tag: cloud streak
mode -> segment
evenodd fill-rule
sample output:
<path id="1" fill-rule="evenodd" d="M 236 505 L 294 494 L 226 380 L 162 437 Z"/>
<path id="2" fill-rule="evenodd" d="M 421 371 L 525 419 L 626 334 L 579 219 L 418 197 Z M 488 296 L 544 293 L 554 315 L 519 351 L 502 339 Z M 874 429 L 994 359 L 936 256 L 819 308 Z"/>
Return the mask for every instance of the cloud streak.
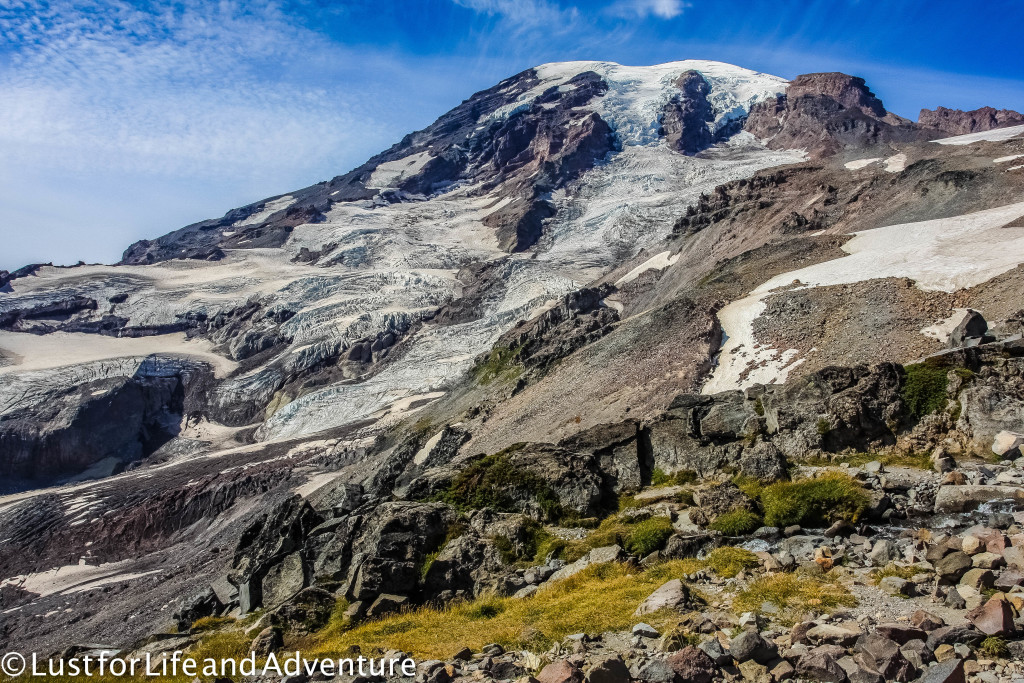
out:
<path id="1" fill-rule="evenodd" d="M 230 169 L 248 173 L 261 166 L 310 167 L 352 141 L 374 135 L 369 103 L 343 99 L 294 75 L 267 80 L 266 71 L 302 63 L 307 53 L 341 51 L 315 34 L 293 24 L 271 7 L 255 12 L 240 4 L 191 2 L 181 6 L 155 4 L 139 9 L 121 2 L 63 3 L 24 2 L 0 16 L 0 31 L 17 49 L 9 57 L 9 65 L 0 72 L 0 87 L 5 105 L 0 110 L 0 144 L 8 151 L 2 164 L 58 163 L 64 168 L 84 169 L 100 164 L 133 172 L 218 174 Z"/>
<path id="2" fill-rule="evenodd" d="M 682 0 L 621 0 L 612 4 L 608 9 L 609 13 L 618 17 L 644 19 L 650 17 L 667 20 L 674 19 L 682 15 L 685 9 L 692 5 Z"/>

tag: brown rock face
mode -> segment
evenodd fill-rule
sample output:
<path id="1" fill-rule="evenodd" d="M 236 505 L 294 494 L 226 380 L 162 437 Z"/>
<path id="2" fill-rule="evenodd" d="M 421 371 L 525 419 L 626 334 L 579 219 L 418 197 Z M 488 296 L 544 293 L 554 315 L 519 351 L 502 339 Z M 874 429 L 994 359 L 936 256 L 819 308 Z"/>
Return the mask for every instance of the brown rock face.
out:
<path id="1" fill-rule="evenodd" d="M 882 103 L 868 88 L 863 79 L 840 73 L 819 73 L 798 76 L 788 87 L 785 94 L 752 107 L 744 129 L 767 141 L 769 147 L 777 149 L 805 148 L 812 157 L 828 156 L 846 148 L 856 148 L 889 142 L 906 142 L 934 137 L 936 132 L 918 128 L 912 122 L 886 111 Z"/>
<path id="2" fill-rule="evenodd" d="M 699 72 L 691 70 L 684 73 L 677 79 L 676 84 L 681 92 L 673 96 L 663 109 L 661 120 L 661 133 L 670 147 L 689 155 L 693 155 L 711 145 L 715 139 L 708 124 L 714 120 L 714 112 L 707 98 L 711 90 L 710 85 Z"/>
<path id="3" fill-rule="evenodd" d="M 987 635 L 1004 635 L 1014 631 L 1013 610 L 1006 600 L 998 596 L 992 598 L 982 606 L 968 612 L 967 618 L 974 626 Z"/>
<path id="4" fill-rule="evenodd" d="M 791 100 L 807 96 L 828 97 L 843 107 L 859 109 L 866 115 L 881 118 L 887 117 L 887 113 L 881 100 L 870 91 L 864 79 L 837 72 L 799 75 L 787 88 L 786 97 Z"/>
<path id="5" fill-rule="evenodd" d="M 935 129 L 951 135 L 958 135 L 979 132 L 1010 126 L 1024 124 L 1024 115 L 1016 111 L 1004 109 L 998 110 L 991 107 L 984 107 L 969 111 L 945 108 L 940 106 L 934 110 L 922 109 L 919 115 L 918 125 Z"/>
<path id="6" fill-rule="evenodd" d="M 537 676 L 538 683 L 583 683 L 584 677 L 582 672 L 570 663 L 563 660 L 558 660 L 547 665 Z"/>

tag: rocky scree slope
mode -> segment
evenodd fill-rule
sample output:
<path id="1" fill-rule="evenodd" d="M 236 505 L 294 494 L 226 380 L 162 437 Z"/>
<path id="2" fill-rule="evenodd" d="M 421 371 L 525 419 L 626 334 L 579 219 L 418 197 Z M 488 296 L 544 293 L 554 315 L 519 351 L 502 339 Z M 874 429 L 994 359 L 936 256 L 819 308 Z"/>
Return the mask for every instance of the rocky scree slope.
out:
<path id="1" fill-rule="evenodd" d="M 5 279 L 0 337 L 6 386 L 0 450 L 12 495 L 0 499 L 0 525 L 16 549 L 3 560 L 4 639 L 45 651 L 62 650 L 69 638 L 134 650 L 155 631 L 203 629 L 201 619 L 247 617 L 288 639 L 316 637 L 338 600 L 347 600 L 352 624 L 402 606 L 494 594 L 527 596 L 566 567 L 648 549 L 616 510 L 628 497 L 669 476 L 702 484 L 691 492 L 704 516 L 690 513 L 685 496 L 648 526 L 663 557 L 691 558 L 729 541 L 714 526 L 722 514 L 769 515 L 764 498 L 724 482 L 736 475 L 770 484 L 790 477 L 792 463 L 830 460 L 853 452 L 930 453 L 945 471 L 1021 431 L 1019 270 L 1012 246 L 1019 237 L 1021 174 L 1012 161 L 1022 144 L 1002 128 L 995 137 L 936 144 L 934 129 L 893 117 L 858 78 L 814 73 L 792 82 L 716 63 L 683 62 L 642 69 L 595 62 L 544 65 L 486 90 L 350 174 L 130 248 L 121 266 L 32 267 Z M 887 528 L 928 512 L 934 481 L 872 485 L 870 522 Z M 908 236 L 917 254 L 886 271 L 835 279 L 858 254 L 848 233 Z M 865 315 L 898 284 L 922 294 L 894 299 L 888 321 Z M 845 286 L 845 320 L 823 317 L 817 298 L 834 296 Z M 1016 496 L 986 487 L 994 472 L 947 496 Z M 156 640 L 202 647 L 199 631 Z M 89 442 L 102 422 L 119 440 Z M 788 288 L 798 270 L 819 275 Z M 609 537 L 625 549 L 596 552 Z M 545 533 L 567 543 L 544 546 Z"/>

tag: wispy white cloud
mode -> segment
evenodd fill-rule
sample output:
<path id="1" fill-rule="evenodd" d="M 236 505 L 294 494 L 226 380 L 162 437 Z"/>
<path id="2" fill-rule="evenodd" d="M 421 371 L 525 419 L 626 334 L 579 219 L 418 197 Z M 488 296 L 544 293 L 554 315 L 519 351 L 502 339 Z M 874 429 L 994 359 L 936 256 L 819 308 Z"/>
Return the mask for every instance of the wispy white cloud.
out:
<path id="1" fill-rule="evenodd" d="M 499 18 L 512 28 L 522 31 L 543 27 L 552 32 L 569 31 L 581 21 L 581 12 L 574 6 L 563 7 L 547 0 L 453 0 L 455 4 L 477 12 Z"/>
<path id="2" fill-rule="evenodd" d="M 289 73 L 289 66 L 307 62 L 310 54 L 340 50 L 313 32 L 292 23 L 274 7 L 234 2 L 155 4 L 138 8 L 121 1 L 50 3 L 30 0 L 8 4 L 0 12 L 0 33 L 14 49 L 0 72 L 0 143 L 6 151 L 1 164 L 60 163 L 63 168 L 102 165 L 135 172 L 217 174 L 280 166 L 309 168 L 348 143 L 373 134 L 370 104 L 318 87 L 308 73 Z M 283 74 L 268 81 L 267 72 Z"/>
<path id="3" fill-rule="evenodd" d="M 691 4 L 680 0 L 620 0 L 609 6 L 608 11 L 614 15 L 626 18 L 646 18 L 651 16 L 662 19 L 672 19 L 681 15 Z"/>

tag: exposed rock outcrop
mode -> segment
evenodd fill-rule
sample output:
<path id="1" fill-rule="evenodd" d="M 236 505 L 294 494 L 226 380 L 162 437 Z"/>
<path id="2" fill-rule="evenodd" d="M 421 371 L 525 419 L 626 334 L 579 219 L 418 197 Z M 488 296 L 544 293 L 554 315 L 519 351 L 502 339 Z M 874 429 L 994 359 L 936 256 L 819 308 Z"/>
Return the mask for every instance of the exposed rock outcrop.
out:
<path id="1" fill-rule="evenodd" d="M 919 115 L 918 124 L 925 127 L 935 129 L 952 136 L 984 131 L 1011 126 L 1024 124 L 1024 114 L 1011 110 L 1004 109 L 998 110 L 991 107 L 985 107 L 968 111 L 947 108 L 939 106 L 934 110 L 922 109 Z"/>
<path id="2" fill-rule="evenodd" d="M 763 139 L 773 148 L 804 148 L 814 157 L 827 156 L 848 147 L 862 147 L 884 143 L 907 142 L 938 137 L 935 133 L 918 128 L 908 120 L 886 111 L 882 103 L 867 87 L 863 79 L 840 73 L 817 73 L 798 76 L 776 100 L 759 103 L 752 108 L 744 126 L 746 130 Z"/>

